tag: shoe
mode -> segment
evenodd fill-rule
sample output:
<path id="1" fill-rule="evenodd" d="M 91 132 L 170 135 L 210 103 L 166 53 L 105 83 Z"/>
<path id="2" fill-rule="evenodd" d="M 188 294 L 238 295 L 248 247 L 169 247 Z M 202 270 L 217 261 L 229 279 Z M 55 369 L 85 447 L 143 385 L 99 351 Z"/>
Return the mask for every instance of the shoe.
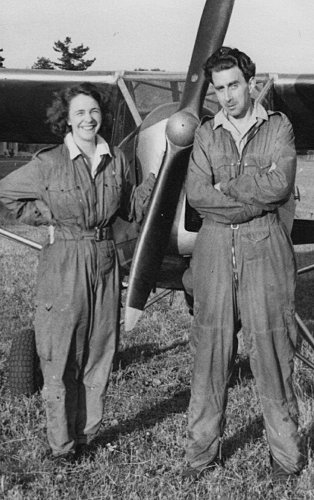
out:
<path id="1" fill-rule="evenodd" d="M 298 471 L 297 473 L 290 473 L 283 469 L 279 463 L 271 456 L 270 459 L 272 470 L 272 480 L 273 484 L 294 484 L 297 480 L 299 475 Z"/>
<path id="2" fill-rule="evenodd" d="M 54 466 L 60 467 L 64 467 L 75 462 L 76 458 L 75 455 L 76 455 L 74 451 L 71 451 L 66 453 L 58 455 L 54 455 L 51 453 L 49 458 L 52 460 Z"/>
<path id="3" fill-rule="evenodd" d="M 80 443 L 76 445 L 75 456 L 75 460 L 79 460 L 81 459 L 88 454 L 88 445 L 85 443 Z"/>
<path id="4" fill-rule="evenodd" d="M 197 481 L 199 480 L 201 476 L 203 471 L 189 465 L 187 467 L 183 469 L 181 477 L 182 477 L 182 480 L 186 481 L 190 481 L 192 482 Z"/>
<path id="5" fill-rule="evenodd" d="M 217 467 L 223 467 L 224 465 L 223 461 L 220 457 L 216 457 L 213 461 L 206 465 L 201 467 L 194 467 L 190 465 L 187 466 L 182 472 L 182 480 L 187 481 L 193 482 L 197 481 L 203 476 L 210 472 Z"/>

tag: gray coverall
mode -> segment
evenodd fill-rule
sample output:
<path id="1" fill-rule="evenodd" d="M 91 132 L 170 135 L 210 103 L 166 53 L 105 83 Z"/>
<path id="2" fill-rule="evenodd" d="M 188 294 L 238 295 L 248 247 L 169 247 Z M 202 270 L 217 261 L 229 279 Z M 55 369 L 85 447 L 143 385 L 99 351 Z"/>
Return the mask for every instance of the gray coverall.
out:
<path id="1" fill-rule="evenodd" d="M 280 113 L 269 112 L 264 120 L 260 119 L 250 131 L 241 156 L 230 132 L 222 126 L 214 127 L 214 119 L 206 119 L 198 128 L 189 165 L 186 186 L 188 201 L 204 218 L 193 253 L 191 265 L 194 302 L 194 315 L 191 341 L 195 351 L 189 412 L 187 459 L 193 467 L 202 468 L 216 458 L 224 425 L 224 416 L 227 400 L 227 384 L 233 365 L 237 333 L 241 326 L 249 353 L 251 368 L 255 378 L 262 405 L 266 432 L 272 457 L 289 473 L 298 472 L 303 466 L 301 441 L 298 432 L 298 409 L 292 383 L 294 353 L 297 339 L 294 296 L 296 279 L 296 265 L 292 243 L 287 230 L 278 216 L 278 207 L 288 200 L 294 185 L 296 166 L 296 157 L 292 127 L 286 116 Z M 221 192 L 213 188 L 220 182 Z"/>
<path id="2" fill-rule="evenodd" d="M 64 144 L 38 153 L 31 162 L 4 178 L 0 183 L 0 201 L 24 221 L 38 224 L 44 222 L 54 224 L 54 243 L 45 242 L 41 252 L 38 269 L 37 305 L 35 317 L 35 327 L 36 343 L 44 378 L 43 395 L 46 401 L 48 441 L 55 456 L 75 449 L 76 444 L 89 442 L 99 429 L 103 413 L 103 402 L 117 342 L 119 327 L 120 291 L 117 257 L 110 224 L 115 214 L 122 211 L 140 220 L 143 214 L 142 208 L 147 204 L 152 187 L 144 184 L 134 190 L 129 182 L 129 166 L 122 152 L 117 147 L 112 150 L 112 157 L 105 155 L 93 179 L 81 155 L 71 161 L 67 146 Z M 36 200 L 40 202 L 43 210 L 30 217 Z M 94 230 L 97 226 L 102 228 L 97 241 Z"/>

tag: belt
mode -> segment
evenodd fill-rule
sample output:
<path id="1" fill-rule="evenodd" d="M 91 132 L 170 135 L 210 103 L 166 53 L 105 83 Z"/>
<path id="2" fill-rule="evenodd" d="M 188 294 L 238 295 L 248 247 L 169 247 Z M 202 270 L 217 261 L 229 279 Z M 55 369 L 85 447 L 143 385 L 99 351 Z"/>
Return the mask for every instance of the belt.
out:
<path id="1" fill-rule="evenodd" d="M 215 226 L 224 229 L 229 230 L 227 229 L 237 230 L 241 228 L 245 231 L 246 229 L 251 232 L 252 231 L 258 231 L 268 227 L 271 224 L 278 222 L 278 216 L 277 212 L 269 212 L 261 217 L 255 218 L 250 221 L 240 223 L 236 224 L 236 223 L 227 224 L 213 220 L 209 218 L 204 217 L 203 225 L 208 227 Z"/>
<path id="2" fill-rule="evenodd" d="M 97 242 L 101 242 L 100 241 L 113 239 L 113 233 L 111 225 L 106 227 L 96 227 L 90 230 L 82 231 L 80 233 L 81 237 L 85 239 L 93 239 Z"/>
<path id="3" fill-rule="evenodd" d="M 68 240 L 75 240 L 90 239 L 98 242 L 106 240 L 113 240 L 113 231 L 111 226 L 101 227 L 96 227 L 92 229 L 79 231 L 75 232 L 69 228 L 64 227 L 60 228 L 56 228 L 51 225 L 48 228 L 48 233 L 50 244 L 54 243 L 55 239 Z"/>

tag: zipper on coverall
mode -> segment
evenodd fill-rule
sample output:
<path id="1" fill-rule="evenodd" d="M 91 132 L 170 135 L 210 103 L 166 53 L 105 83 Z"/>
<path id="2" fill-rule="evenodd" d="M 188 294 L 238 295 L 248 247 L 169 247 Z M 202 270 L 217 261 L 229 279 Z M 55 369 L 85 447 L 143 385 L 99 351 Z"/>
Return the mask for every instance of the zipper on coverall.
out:
<path id="1" fill-rule="evenodd" d="M 100 234 L 101 229 L 102 227 L 102 223 L 98 226 L 94 225 L 97 223 L 97 190 L 95 180 L 95 176 L 94 178 L 91 174 L 91 180 L 93 189 L 92 190 L 93 196 L 92 205 L 94 209 L 94 224 L 93 224 L 95 232 L 95 235 Z M 94 292 L 96 291 L 99 277 L 99 253 L 97 250 L 97 244 L 95 238 L 93 241 L 93 246 L 96 258 L 96 265 L 95 274 L 94 287 L 93 285 Z"/>
<path id="2" fill-rule="evenodd" d="M 239 224 L 231 224 L 232 234 L 232 244 L 231 249 L 232 257 L 233 289 L 234 311 L 235 320 L 239 321 L 240 316 L 239 315 L 237 295 L 239 284 L 239 279 L 238 274 L 236 254 L 235 247 L 235 231 L 239 229 Z M 256 134 L 258 131 L 261 123 L 256 123 L 248 134 L 247 140 L 242 150 L 241 155 L 240 155 L 237 147 L 238 159 L 236 167 L 236 177 L 240 175 L 243 170 L 243 164 L 242 162 L 243 158 L 243 154 L 246 149 L 248 144 Z M 232 138 L 233 142 L 235 140 Z"/>
<path id="3" fill-rule="evenodd" d="M 238 276 L 237 264 L 235 248 L 235 230 L 239 230 L 239 224 L 231 224 L 232 234 L 232 244 L 231 248 L 232 258 L 232 264 L 233 280 L 234 300 L 235 306 L 237 305 L 236 294 L 238 290 L 239 281 Z M 241 157 L 237 162 L 237 166 L 236 173 L 237 177 L 240 173 L 241 167 L 241 163 L 242 155 Z"/>
<path id="4" fill-rule="evenodd" d="M 93 208 L 93 222 L 92 226 L 94 226 L 95 234 L 97 236 L 97 232 L 101 230 L 102 224 L 99 227 L 95 225 L 97 221 L 97 190 L 95 181 L 95 177 L 93 177 L 91 171 L 87 162 L 83 156 L 83 160 L 86 166 L 90 179 L 92 187 L 91 192 L 91 205 Z M 96 260 L 96 265 L 94 271 L 95 275 L 95 279 L 93 279 L 93 290 L 95 291 L 97 286 L 99 265 L 98 260 L 98 254 L 96 245 L 96 241 L 94 239 L 93 244 L 93 250 L 95 254 Z"/>

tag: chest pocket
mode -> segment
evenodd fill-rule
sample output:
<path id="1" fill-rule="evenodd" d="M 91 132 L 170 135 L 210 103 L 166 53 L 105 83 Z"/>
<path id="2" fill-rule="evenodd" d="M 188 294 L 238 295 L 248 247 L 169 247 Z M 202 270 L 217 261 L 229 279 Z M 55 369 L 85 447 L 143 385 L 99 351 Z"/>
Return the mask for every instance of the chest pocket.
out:
<path id="1" fill-rule="evenodd" d="M 107 209 L 107 214 L 111 214 L 115 213 L 118 209 L 120 205 L 120 201 L 123 187 L 121 172 L 114 167 L 110 165 L 104 170 L 104 202 Z"/>
<path id="2" fill-rule="evenodd" d="M 241 172 L 248 175 L 263 174 L 270 170 L 272 167 L 272 159 L 270 155 L 257 155 L 259 154 L 249 155 L 248 153 L 245 157 L 242 167 Z"/>
<path id="3" fill-rule="evenodd" d="M 214 177 L 214 184 L 223 181 L 227 181 L 231 178 L 235 178 L 237 174 L 238 164 L 236 160 L 225 154 L 219 154 L 215 153 L 211 155 L 212 169 Z"/>
<path id="4" fill-rule="evenodd" d="M 58 179 L 53 179 L 45 186 L 47 201 L 47 203 L 55 218 L 63 220 L 68 220 L 79 217 L 81 210 L 80 202 L 81 196 L 81 192 L 79 186 L 77 186 L 62 182 Z"/>

